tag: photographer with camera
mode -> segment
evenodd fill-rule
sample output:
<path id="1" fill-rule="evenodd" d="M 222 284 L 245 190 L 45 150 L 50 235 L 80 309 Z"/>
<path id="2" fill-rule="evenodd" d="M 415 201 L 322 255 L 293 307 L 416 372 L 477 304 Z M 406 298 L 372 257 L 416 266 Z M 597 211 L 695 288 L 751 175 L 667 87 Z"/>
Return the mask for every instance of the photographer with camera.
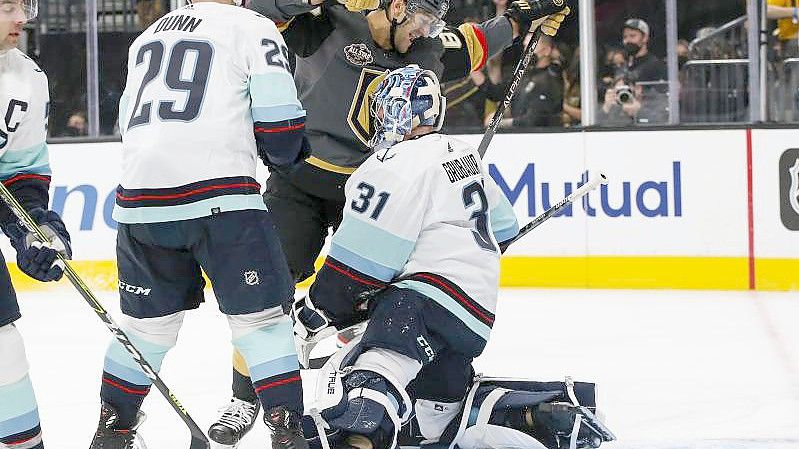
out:
<path id="1" fill-rule="evenodd" d="M 631 75 L 617 76 L 611 83 L 605 85 L 604 102 L 599 112 L 599 124 L 603 126 L 629 126 L 639 124 L 663 123 L 665 119 L 665 112 L 662 107 L 649 105 L 643 98 L 643 90 Z"/>

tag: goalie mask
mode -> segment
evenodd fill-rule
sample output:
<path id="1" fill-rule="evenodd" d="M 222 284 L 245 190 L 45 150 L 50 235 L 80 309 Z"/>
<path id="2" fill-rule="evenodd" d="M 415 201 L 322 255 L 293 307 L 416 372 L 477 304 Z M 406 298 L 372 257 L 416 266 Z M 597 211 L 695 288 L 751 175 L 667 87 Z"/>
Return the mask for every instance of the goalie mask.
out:
<path id="1" fill-rule="evenodd" d="M 38 0 L 0 0 L 0 21 L 9 22 L 25 22 L 35 19 L 38 14 Z"/>
<path id="2" fill-rule="evenodd" d="M 377 88 L 371 106 L 371 111 L 375 124 L 375 132 L 369 143 L 369 147 L 375 150 L 386 149 L 401 141 L 417 126 L 432 126 L 435 131 L 441 130 L 446 108 L 446 100 L 442 95 L 437 77 L 432 71 L 420 69 L 417 65 L 410 65 L 390 72 Z"/>

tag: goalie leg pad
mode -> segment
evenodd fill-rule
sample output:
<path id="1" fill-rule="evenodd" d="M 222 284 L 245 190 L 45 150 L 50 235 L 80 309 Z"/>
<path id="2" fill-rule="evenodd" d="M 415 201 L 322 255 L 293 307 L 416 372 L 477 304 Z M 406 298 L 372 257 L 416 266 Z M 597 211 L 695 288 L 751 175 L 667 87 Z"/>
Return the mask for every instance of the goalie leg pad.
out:
<path id="1" fill-rule="evenodd" d="M 360 342 L 360 337 L 356 337 L 330 359 L 320 371 L 317 382 L 317 402 L 308 409 L 317 422 L 317 433 L 334 434 L 341 439 L 353 434 L 366 435 L 377 449 L 395 447 L 397 439 L 397 433 L 403 422 L 407 421 L 412 411 L 412 403 L 405 390 L 408 381 L 415 376 L 421 365 L 415 360 L 389 350 L 373 349 L 365 351 Z M 321 443 L 325 448 L 326 440 Z"/>
<path id="2" fill-rule="evenodd" d="M 574 449 L 598 447 L 603 441 L 612 441 L 615 437 L 588 408 L 563 401 L 563 397 L 568 397 L 567 386 L 571 382 L 533 382 L 510 379 L 482 379 L 478 377 L 465 399 L 462 415 L 453 421 L 445 431 L 441 441 L 449 444 L 450 449 L 457 446 L 463 449 L 505 447 L 511 448 L 518 447 L 534 448 L 542 446 L 551 449 Z M 528 390 L 505 388 L 511 385 Z M 537 443 L 531 443 L 528 439 L 534 439 Z M 486 432 L 492 433 L 486 437 Z"/>

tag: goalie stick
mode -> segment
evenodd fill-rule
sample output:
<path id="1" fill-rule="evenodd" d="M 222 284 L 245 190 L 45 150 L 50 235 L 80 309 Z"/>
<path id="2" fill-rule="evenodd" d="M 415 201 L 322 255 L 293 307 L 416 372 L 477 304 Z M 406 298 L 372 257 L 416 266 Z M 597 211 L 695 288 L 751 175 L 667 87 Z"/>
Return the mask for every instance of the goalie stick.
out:
<path id="1" fill-rule="evenodd" d="M 131 341 L 115 322 L 96 297 L 71 266 L 69 262 L 62 254 L 58 253 L 57 263 L 63 264 L 64 274 L 119 342 L 127 351 L 141 368 L 144 373 L 154 384 L 189 428 L 191 435 L 190 449 L 210 449 L 210 444 L 205 434 L 198 426 L 188 413 Z M 4 184 L 0 181 L 0 196 L 24 226 L 42 243 L 51 243 L 38 225 L 30 216 Z"/>

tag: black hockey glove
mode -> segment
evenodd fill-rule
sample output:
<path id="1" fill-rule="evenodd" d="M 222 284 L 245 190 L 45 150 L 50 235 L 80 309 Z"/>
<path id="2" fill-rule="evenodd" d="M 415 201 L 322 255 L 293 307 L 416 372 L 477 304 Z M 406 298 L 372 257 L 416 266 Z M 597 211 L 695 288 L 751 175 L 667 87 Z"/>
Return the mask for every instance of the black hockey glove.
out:
<path id="1" fill-rule="evenodd" d="M 4 224 L 1 230 L 10 237 L 11 243 L 17 253 L 17 262 L 19 269 L 29 276 L 37 280 L 45 282 L 59 280 L 63 274 L 64 266 L 57 258 L 58 253 L 64 255 L 67 259 L 71 259 L 70 237 L 63 222 L 57 213 L 37 207 L 29 211 L 30 216 L 41 228 L 51 242 L 50 244 L 43 244 L 17 220 Z"/>
<path id="2" fill-rule="evenodd" d="M 545 17 L 560 12 L 568 7 L 566 0 L 515 0 L 509 4 L 504 14 L 508 19 L 517 22 L 524 35 L 534 21 Z"/>

